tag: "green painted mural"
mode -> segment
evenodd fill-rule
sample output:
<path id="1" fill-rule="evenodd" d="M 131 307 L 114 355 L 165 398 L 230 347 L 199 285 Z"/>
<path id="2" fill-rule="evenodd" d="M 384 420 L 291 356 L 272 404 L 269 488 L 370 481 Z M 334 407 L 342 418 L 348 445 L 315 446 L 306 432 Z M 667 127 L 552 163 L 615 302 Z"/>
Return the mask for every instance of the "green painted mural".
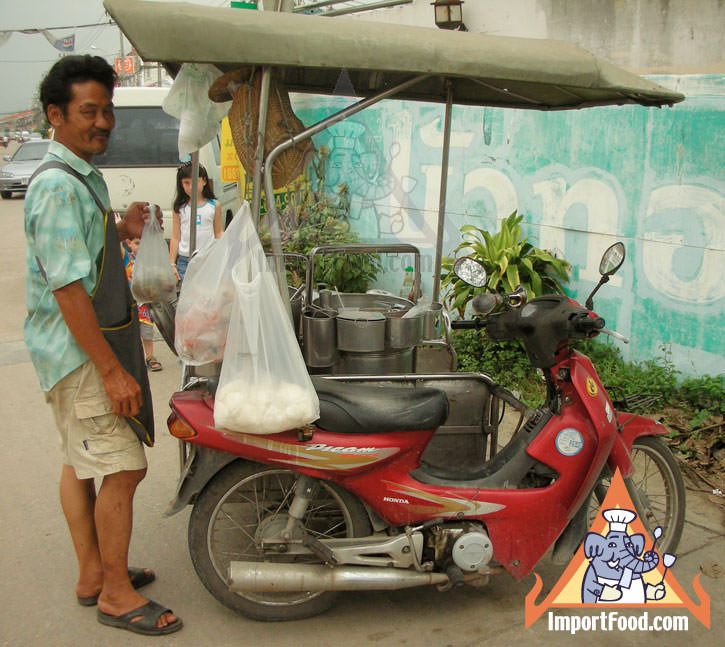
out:
<path id="1" fill-rule="evenodd" d="M 582 302 L 598 279 L 597 268 L 601 252 L 616 239 L 625 241 L 628 259 L 620 273 L 599 293 L 594 306 L 612 328 L 632 339 L 622 352 L 627 359 L 668 356 L 684 375 L 724 374 L 725 271 L 725 76 L 652 76 L 656 82 L 684 93 L 688 99 L 672 108 L 612 107 L 549 113 L 491 108 L 454 107 L 443 253 L 449 253 L 460 241 L 459 227 L 468 222 L 495 232 L 501 219 L 516 210 L 524 214 L 527 234 L 538 246 L 555 251 L 574 265 L 569 294 Z M 351 192 L 353 225 L 365 240 L 412 243 L 421 249 L 424 291 L 431 291 L 441 166 L 443 106 L 412 102 L 385 101 L 316 136 L 315 144 L 330 147 L 325 179 L 328 190 L 345 181 Z M 342 98 L 295 96 L 295 111 L 309 125 L 351 102 Z M 396 292 L 410 259 L 388 257 L 378 286 Z"/>

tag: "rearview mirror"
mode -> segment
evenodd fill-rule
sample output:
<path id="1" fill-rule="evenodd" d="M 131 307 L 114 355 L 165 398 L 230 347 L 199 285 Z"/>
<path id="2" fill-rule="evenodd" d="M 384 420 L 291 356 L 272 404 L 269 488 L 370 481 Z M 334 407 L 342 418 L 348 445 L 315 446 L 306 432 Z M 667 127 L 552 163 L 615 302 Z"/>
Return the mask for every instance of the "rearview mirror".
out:
<path id="1" fill-rule="evenodd" d="M 601 278 L 599 282 L 587 299 L 585 305 L 590 311 L 593 307 L 593 297 L 602 285 L 608 282 L 611 275 L 618 271 L 625 259 L 625 248 L 623 242 L 617 242 L 609 247 L 604 253 L 600 262 L 599 271 Z"/>
<path id="2" fill-rule="evenodd" d="M 599 268 L 599 273 L 603 276 L 609 276 L 617 272 L 623 263 L 625 258 L 625 248 L 623 242 L 617 242 L 609 247 L 604 253 L 601 260 Z"/>
<path id="3" fill-rule="evenodd" d="M 479 288 L 485 286 L 488 279 L 486 269 L 479 262 L 471 258 L 466 257 L 457 260 L 454 264 L 453 269 L 456 276 L 471 286 Z"/>

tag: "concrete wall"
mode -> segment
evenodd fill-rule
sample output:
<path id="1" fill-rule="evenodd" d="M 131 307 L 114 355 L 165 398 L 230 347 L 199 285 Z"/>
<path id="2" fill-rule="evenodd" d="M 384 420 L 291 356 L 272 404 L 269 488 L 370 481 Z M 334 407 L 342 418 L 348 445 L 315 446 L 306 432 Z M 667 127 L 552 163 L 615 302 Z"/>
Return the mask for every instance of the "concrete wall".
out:
<path id="1" fill-rule="evenodd" d="M 628 258 L 622 271 L 600 293 L 595 306 L 612 327 L 633 339 L 623 350 L 625 357 L 640 359 L 668 354 L 683 374 L 725 373 L 725 280 L 725 66 L 722 61 L 725 3 L 717 0 L 510 0 L 506 1 L 467 0 L 463 15 L 469 30 L 508 35 L 558 38 L 573 41 L 598 55 L 636 71 L 670 71 L 650 78 L 685 94 L 688 100 L 672 108 L 616 107 L 554 113 L 460 107 L 454 109 L 444 253 L 450 253 L 460 241 L 459 227 L 469 223 L 495 231 L 501 219 L 516 209 L 525 215 L 526 232 L 538 246 L 558 251 L 575 266 L 569 292 L 582 302 L 598 279 L 597 269 L 601 252 L 618 238 L 626 243 Z M 422 248 L 425 290 L 431 291 L 442 141 L 443 106 L 406 102 L 384 102 L 316 137 L 316 144 L 331 147 L 326 179 L 330 189 L 343 180 L 349 184 L 353 200 L 354 226 L 365 239 L 410 242 Z M 418 0 L 412 5 L 364 14 L 361 18 L 432 26 L 432 8 L 428 0 Z M 305 123 L 313 123 L 346 103 L 342 98 L 297 98 L 296 109 Z M 397 293 L 407 259 L 389 258 L 379 285 Z M 676 70 L 699 71 L 695 74 L 675 74 Z"/>
<path id="2" fill-rule="evenodd" d="M 469 31 L 498 35 L 559 39 L 574 43 L 611 62 L 642 73 L 725 73 L 725 51 L 722 27 L 725 23 L 725 3 L 720 0 L 505 0 L 465 0 L 463 7 L 464 22 Z M 359 19 L 434 27 L 432 0 L 416 0 L 412 4 L 397 8 L 384 9 L 358 15 Z"/>
<path id="3" fill-rule="evenodd" d="M 525 214 L 526 232 L 538 246 L 558 251 L 574 265 L 570 294 L 582 301 L 598 279 L 597 268 L 601 252 L 618 238 L 626 242 L 628 259 L 623 270 L 601 292 L 596 305 L 611 327 L 634 339 L 624 355 L 639 358 L 661 356 L 664 347 L 684 374 L 722 373 L 725 288 L 725 179 L 721 170 L 725 167 L 725 84 L 720 76 L 667 76 L 652 79 L 686 93 L 688 100 L 670 109 L 648 109 L 637 106 L 546 113 L 488 108 L 454 107 L 444 252 L 449 254 L 460 241 L 460 226 L 470 223 L 492 231 L 515 209 Z M 325 177 L 329 190 L 346 181 L 351 191 L 354 228 L 367 240 L 411 242 L 421 248 L 425 291 L 431 294 L 441 157 L 443 108 L 439 105 L 389 101 L 370 109 L 316 137 L 316 145 L 331 148 Z M 296 97 L 295 110 L 305 123 L 312 123 L 347 103 L 343 98 Z M 379 285 L 396 293 L 410 259 L 389 257 Z"/>

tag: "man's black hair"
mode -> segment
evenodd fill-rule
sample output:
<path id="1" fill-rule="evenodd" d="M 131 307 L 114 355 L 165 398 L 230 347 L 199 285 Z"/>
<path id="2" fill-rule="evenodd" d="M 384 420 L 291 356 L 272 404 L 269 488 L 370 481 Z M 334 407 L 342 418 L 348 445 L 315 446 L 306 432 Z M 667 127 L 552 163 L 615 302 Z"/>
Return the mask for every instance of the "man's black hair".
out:
<path id="1" fill-rule="evenodd" d="M 50 104 L 58 105 L 65 116 L 68 105 L 72 99 L 71 84 L 76 83 L 83 83 L 89 81 L 96 81 L 105 87 L 112 97 L 117 75 L 113 68 L 102 58 L 98 56 L 82 55 L 64 57 L 55 63 L 40 84 L 40 99 L 45 115 Z"/>

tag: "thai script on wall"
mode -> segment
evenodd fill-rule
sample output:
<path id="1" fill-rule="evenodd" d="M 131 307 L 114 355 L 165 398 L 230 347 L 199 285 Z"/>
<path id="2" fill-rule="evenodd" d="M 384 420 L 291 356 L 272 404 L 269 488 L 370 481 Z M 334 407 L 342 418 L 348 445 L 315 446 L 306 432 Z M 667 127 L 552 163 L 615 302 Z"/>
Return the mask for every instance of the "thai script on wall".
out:
<path id="1" fill-rule="evenodd" d="M 688 100 L 672 108 L 611 107 L 547 113 L 497 108 L 454 107 L 453 115 L 443 252 L 449 255 L 460 241 L 460 227 L 468 223 L 495 232 L 501 220 L 515 210 L 523 213 L 526 233 L 535 245 L 554 251 L 572 263 L 573 271 L 567 292 L 582 303 L 597 281 L 602 250 L 619 239 L 625 243 L 628 257 L 622 269 L 596 297 L 595 308 L 607 321 L 607 326 L 631 338 L 631 345 L 622 349 L 625 357 L 642 359 L 667 355 L 684 374 L 723 374 L 725 350 L 723 338 L 725 283 L 725 76 L 689 77 L 653 77 L 657 82 L 685 93 Z M 424 291 L 431 292 L 441 173 L 443 106 L 413 102 L 385 101 L 318 135 L 314 143 L 330 148 L 324 178 L 329 191 L 345 181 L 351 193 L 353 226 L 364 240 L 414 243 L 421 251 Z M 296 97 L 296 111 L 306 124 L 312 124 L 351 102 L 343 98 Z M 380 277 L 379 286 L 396 292 L 409 258 L 383 257 L 386 272 Z"/>

